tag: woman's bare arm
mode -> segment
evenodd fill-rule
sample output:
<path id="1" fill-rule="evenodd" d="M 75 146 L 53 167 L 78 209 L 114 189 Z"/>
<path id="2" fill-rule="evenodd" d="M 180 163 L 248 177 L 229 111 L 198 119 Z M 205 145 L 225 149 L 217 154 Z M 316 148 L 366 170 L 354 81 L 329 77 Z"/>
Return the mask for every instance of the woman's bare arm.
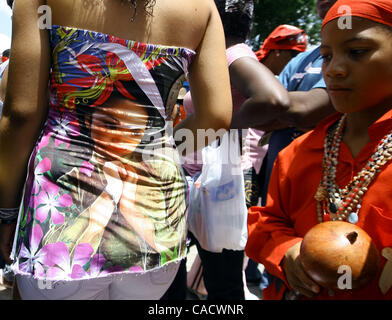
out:
<path id="1" fill-rule="evenodd" d="M 22 186 L 25 178 L 27 162 L 38 135 L 47 112 L 47 91 L 50 63 L 50 51 L 48 30 L 39 28 L 38 23 L 39 16 L 38 11 L 39 6 L 45 5 L 46 0 L 15 0 L 13 15 L 13 30 L 7 89 L 3 109 L 3 114 L 0 124 L 0 207 L 18 207 L 20 199 Z"/>
<path id="2" fill-rule="evenodd" d="M 197 49 L 197 56 L 190 67 L 189 74 L 189 81 L 192 94 L 192 99 L 195 111 L 193 115 L 188 117 L 175 127 L 175 132 L 181 129 L 188 129 L 193 133 L 194 141 L 196 141 L 197 129 L 212 129 L 216 131 L 220 129 L 228 129 L 231 121 L 232 107 L 232 103 L 229 73 L 226 60 L 226 53 L 224 33 L 220 17 L 213 1 L 210 1 L 211 12 L 203 39 Z"/>
<path id="3" fill-rule="evenodd" d="M 8 67 L 7 65 L 4 71 L 3 75 L 0 82 L 0 100 L 4 101 L 5 96 L 6 92 L 7 81 L 8 77 Z"/>

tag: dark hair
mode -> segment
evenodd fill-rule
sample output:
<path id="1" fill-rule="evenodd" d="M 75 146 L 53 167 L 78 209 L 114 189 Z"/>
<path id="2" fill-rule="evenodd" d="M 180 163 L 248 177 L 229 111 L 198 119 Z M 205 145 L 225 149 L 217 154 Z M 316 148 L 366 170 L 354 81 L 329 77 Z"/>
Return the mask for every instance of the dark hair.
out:
<path id="1" fill-rule="evenodd" d="M 10 8 L 12 8 L 12 7 L 14 0 L 7 0 L 7 3 Z"/>
<path id="2" fill-rule="evenodd" d="M 5 57 L 9 58 L 10 54 L 10 49 L 7 49 L 3 51 L 2 56 Z"/>
<path id="3" fill-rule="evenodd" d="M 289 50 L 292 58 L 296 57 L 299 53 L 302 53 L 300 51 L 296 50 Z"/>
<path id="4" fill-rule="evenodd" d="M 145 0 L 144 3 L 145 1 L 144 6 L 146 11 L 149 12 L 147 11 L 152 10 L 156 3 L 156 0 Z"/>
<path id="5" fill-rule="evenodd" d="M 215 0 L 215 3 L 219 12 L 224 28 L 225 36 L 229 38 L 232 37 L 238 37 L 244 40 L 246 40 L 250 32 L 252 20 L 253 16 L 241 9 L 240 4 L 238 7 L 231 10 L 230 11 L 226 10 L 226 0 Z"/>

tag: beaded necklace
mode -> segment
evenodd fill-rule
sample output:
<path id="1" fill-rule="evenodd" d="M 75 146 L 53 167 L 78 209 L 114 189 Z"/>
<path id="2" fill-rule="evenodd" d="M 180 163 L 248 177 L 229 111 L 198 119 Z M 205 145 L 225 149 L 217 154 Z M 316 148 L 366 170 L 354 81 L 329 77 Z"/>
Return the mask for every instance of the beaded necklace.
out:
<path id="1" fill-rule="evenodd" d="M 392 161 L 392 131 L 385 135 L 378 145 L 366 164 L 348 184 L 344 188 L 340 189 L 335 182 L 339 151 L 343 135 L 344 126 L 346 121 L 346 115 L 343 115 L 339 121 L 335 129 L 327 133 L 324 144 L 323 175 L 316 193 L 314 196 L 317 202 L 317 211 L 319 223 L 329 220 L 336 221 L 347 221 L 354 224 L 358 223 L 358 214 L 361 207 L 362 198 L 368 189 L 369 185 L 387 162 Z"/>

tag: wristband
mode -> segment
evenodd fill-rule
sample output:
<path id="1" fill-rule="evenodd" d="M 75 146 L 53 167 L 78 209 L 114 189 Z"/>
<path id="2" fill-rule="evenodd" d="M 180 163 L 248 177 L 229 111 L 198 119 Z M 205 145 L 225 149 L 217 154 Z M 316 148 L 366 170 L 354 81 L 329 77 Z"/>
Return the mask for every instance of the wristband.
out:
<path id="1" fill-rule="evenodd" d="M 15 208 L 0 208 L 0 219 L 3 220 L 16 220 L 19 212 L 19 207 Z"/>

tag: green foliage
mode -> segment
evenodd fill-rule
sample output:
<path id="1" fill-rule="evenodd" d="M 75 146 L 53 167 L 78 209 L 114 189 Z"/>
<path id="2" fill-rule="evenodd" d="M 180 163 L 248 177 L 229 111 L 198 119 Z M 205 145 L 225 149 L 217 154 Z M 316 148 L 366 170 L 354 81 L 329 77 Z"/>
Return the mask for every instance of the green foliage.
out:
<path id="1" fill-rule="evenodd" d="M 316 44 L 320 43 L 320 35 L 321 21 L 316 11 L 316 0 L 255 0 L 255 9 L 254 22 L 250 44 L 257 51 L 264 40 L 278 25 L 285 24 L 293 25 L 305 30 L 309 38 L 308 39 L 310 44 Z"/>

